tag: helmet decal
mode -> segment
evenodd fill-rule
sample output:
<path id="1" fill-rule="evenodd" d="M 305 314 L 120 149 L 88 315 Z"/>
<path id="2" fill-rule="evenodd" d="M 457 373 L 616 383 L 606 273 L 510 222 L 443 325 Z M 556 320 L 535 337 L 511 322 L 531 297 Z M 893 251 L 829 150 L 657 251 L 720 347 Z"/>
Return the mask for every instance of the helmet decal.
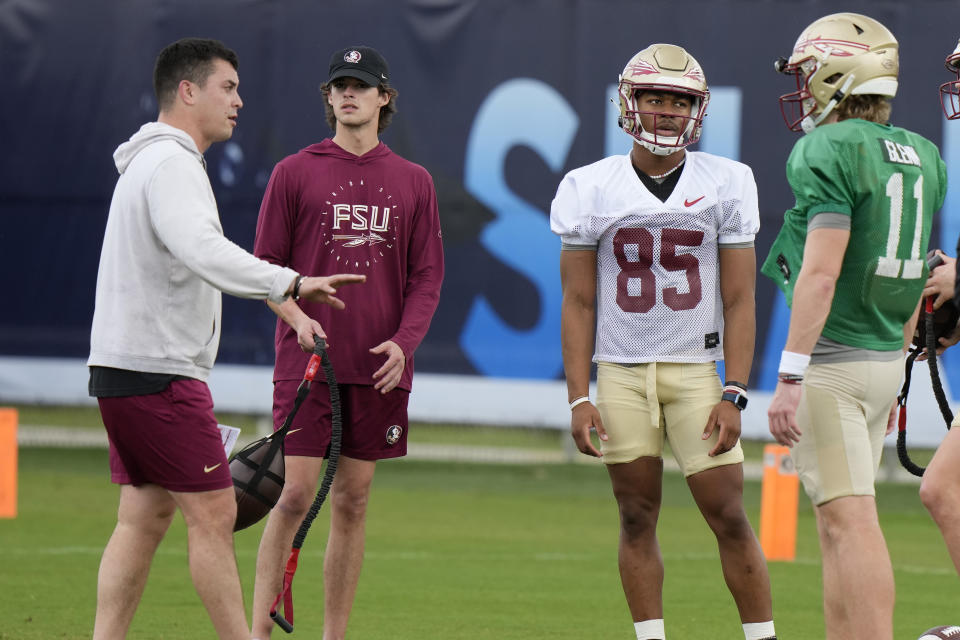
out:
<path id="1" fill-rule="evenodd" d="M 831 55 L 843 57 L 855 55 L 855 53 L 846 50 L 842 47 L 860 50 L 858 52 L 868 51 L 870 47 L 865 44 L 832 38 L 828 38 L 820 36 L 808 38 L 800 38 L 794 48 L 794 54 L 802 54 L 806 48 L 812 48 L 826 55 Z"/>
<path id="2" fill-rule="evenodd" d="M 683 77 L 692 79 L 693 80 L 705 84 L 706 82 L 704 75 L 702 71 L 699 67 L 695 67 L 686 73 L 685 73 Z"/>
<path id="3" fill-rule="evenodd" d="M 643 75 L 658 74 L 661 72 L 654 65 L 644 60 L 637 60 L 637 61 L 627 66 L 624 75 Z"/>

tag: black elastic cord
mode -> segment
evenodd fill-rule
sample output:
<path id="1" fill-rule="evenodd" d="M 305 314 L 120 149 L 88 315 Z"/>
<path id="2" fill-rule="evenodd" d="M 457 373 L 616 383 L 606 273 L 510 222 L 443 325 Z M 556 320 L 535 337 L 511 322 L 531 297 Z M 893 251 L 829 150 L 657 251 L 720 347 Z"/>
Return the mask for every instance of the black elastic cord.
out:
<path id="1" fill-rule="evenodd" d="M 946 399 L 939 373 L 939 369 L 937 365 L 937 351 L 938 343 L 934 328 L 934 313 L 925 313 L 925 319 L 927 346 L 927 357 L 930 370 L 930 374 L 934 392 L 939 408 L 949 431 L 953 418 L 953 414 Z"/>
<path id="2" fill-rule="evenodd" d="M 954 418 L 945 395 L 937 364 L 937 336 L 934 329 L 934 314 L 926 312 L 922 306 L 927 357 L 934 394 L 948 431 Z M 927 469 L 913 462 L 908 453 L 906 441 L 906 403 L 910 385 L 912 367 L 915 360 L 922 350 L 918 345 L 907 357 L 905 363 L 905 378 L 898 400 L 903 415 L 897 438 L 897 453 L 902 466 L 909 472 L 918 477 L 922 477 Z"/>
<path id="3" fill-rule="evenodd" d="M 905 369 L 904 382 L 897 400 L 901 414 L 897 440 L 897 450 L 898 458 L 904 468 L 913 475 L 921 477 L 926 470 L 913 462 L 908 453 L 906 443 L 906 404 L 911 382 L 913 365 L 921 350 L 918 346 L 910 352 L 905 361 Z"/>
<path id="4" fill-rule="evenodd" d="M 295 536 L 292 547 L 296 549 L 301 548 L 308 531 L 321 508 L 328 494 L 337 469 L 342 442 L 342 426 L 341 405 L 338 387 L 332 366 L 320 339 L 315 335 L 316 346 L 314 352 L 321 356 L 321 361 L 329 388 L 331 408 L 331 442 L 324 476 L 317 494 Z"/>

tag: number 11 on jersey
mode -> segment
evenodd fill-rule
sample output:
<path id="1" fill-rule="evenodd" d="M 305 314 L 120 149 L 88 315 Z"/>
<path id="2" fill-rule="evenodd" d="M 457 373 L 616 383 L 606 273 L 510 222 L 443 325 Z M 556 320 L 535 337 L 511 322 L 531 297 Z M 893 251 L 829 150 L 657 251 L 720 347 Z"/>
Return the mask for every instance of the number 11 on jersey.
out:
<path id="1" fill-rule="evenodd" d="M 897 259 L 897 254 L 903 223 L 904 195 L 904 175 L 899 172 L 892 174 L 886 183 L 886 194 L 890 199 L 890 221 L 885 256 L 879 257 L 876 269 L 876 275 L 891 278 L 916 279 L 922 277 L 923 269 L 923 262 L 920 258 L 920 246 L 923 228 L 922 202 L 923 188 L 923 174 L 920 175 L 914 185 L 913 196 L 916 201 L 916 211 L 910 258 L 906 260 Z M 903 266 L 901 275 L 901 262 Z"/>

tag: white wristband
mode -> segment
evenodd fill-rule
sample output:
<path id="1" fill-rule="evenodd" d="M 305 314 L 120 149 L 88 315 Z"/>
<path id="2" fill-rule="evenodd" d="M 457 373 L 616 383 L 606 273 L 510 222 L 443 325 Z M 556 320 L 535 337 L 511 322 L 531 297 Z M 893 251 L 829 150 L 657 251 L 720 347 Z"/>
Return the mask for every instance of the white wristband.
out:
<path id="1" fill-rule="evenodd" d="M 590 401 L 589 396 L 582 396 L 575 399 L 571 402 L 569 406 L 571 410 L 580 404 Z"/>
<path id="2" fill-rule="evenodd" d="M 782 351 L 778 372 L 783 374 L 803 376 L 810 361 L 811 357 L 809 355 L 786 351 Z"/>

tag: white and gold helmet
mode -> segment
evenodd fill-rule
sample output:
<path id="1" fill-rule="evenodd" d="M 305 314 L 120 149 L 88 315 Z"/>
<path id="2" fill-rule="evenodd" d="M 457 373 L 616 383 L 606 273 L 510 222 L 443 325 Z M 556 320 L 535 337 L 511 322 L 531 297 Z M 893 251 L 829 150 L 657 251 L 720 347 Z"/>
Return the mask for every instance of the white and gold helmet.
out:
<path id="1" fill-rule="evenodd" d="M 799 37 L 789 59 L 779 58 L 775 64 L 777 71 L 797 77 L 797 91 L 781 96 L 780 103 L 785 122 L 791 130 L 809 132 L 825 120 L 830 113 L 850 95 L 870 94 L 894 97 L 898 86 L 898 42 L 892 33 L 881 23 L 869 17 L 853 13 L 837 13 L 820 18 L 807 27 Z"/>
<path id="2" fill-rule="evenodd" d="M 951 54 L 946 58 L 945 63 L 946 68 L 956 76 L 956 79 L 943 83 L 940 87 L 940 96 L 942 108 L 945 115 L 948 120 L 952 120 L 960 118 L 960 41 L 957 46 Z"/>
<path id="3" fill-rule="evenodd" d="M 668 44 L 654 44 L 634 55 L 620 74 L 618 87 L 620 116 L 619 126 L 645 148 L 658 155 L 669 155 L 695 142 L 699 139 L 709 97 L 709 90 L 702 70 L 698 62 L 681 47 Z M 653 132 L 646 131 L 641 124 L 640 115 L 653 115 L 655 124 L 658 113 L 639 110 L 637 97 L 644 91 L 658 91 L 688 95 L 692 100 L 691 112 L 688 116 L 669 115 L 676 118 L 683 118 L 686 122 L 677 135 L 665 136 L 656 134 L 656 124 Z"/>

